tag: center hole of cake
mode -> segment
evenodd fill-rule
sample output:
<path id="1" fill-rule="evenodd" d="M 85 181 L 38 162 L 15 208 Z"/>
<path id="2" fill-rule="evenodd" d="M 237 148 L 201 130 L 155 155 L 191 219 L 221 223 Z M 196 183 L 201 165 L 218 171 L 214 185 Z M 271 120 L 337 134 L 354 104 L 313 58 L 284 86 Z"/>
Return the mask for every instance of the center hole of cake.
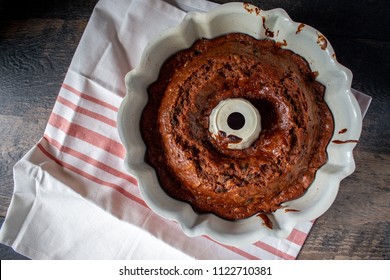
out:
<path id="1" fill-rule="evenodd" d="M 230 128 L 234 130 L 238 130 L 245 126 L 245 118 L 241 113 L 237 112 L 234 112 L 230 114 L 227 119 L 227 123 Z"/>

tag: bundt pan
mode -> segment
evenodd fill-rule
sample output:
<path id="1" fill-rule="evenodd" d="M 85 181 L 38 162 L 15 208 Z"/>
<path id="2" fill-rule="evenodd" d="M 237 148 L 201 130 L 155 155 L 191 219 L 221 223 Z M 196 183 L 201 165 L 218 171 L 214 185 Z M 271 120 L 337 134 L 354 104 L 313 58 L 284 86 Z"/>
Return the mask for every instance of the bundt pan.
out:
<path id="1" fill-rule="evenodd" d="M 121 140 L 126 150 L 125 165 L 129 173 L 136 177 L 143 198 L 148 206 L 157 214 L 167 219 L 175 221 L 180 225 L 184 233 L 189 236 L 206 235 L 221 243 L 237 246 L 255 242 L 264 236 L 272 236 L 285 239 L 297 224 L 318 218 L 331 206 L 338 192 L 340 181 L 352 173 L 355 167 L 352 151 L 356 144 L 356 140 L 360 137 L 362 122 L 361 113 L 358 104 L 351 91 L 352 74 L 350 70 L 339 64 L 331 44 L 320 32 L 310 26 L 292 21 L 284 10 L 276 9 L 265 11 L 246 3 L 228 3 L 220 6 L 206 13 L 189 12 L 179 25 L 162 33 L 149 44 L 144 51 L 138 66 L 126 75 L 127 94 L 121 104 L 118 115 L 118 129 Z M 301 198 L 283 203 L 281 208 L 271 214 L 267 214 L 265 221 L 257 215 L 244 219 L 233 221 L 223 219 L 213 214 L 197 214 L 188 203 L 176 200 L 167 195 L 160 185 L 156 171 L 144 161 L 146 146 L 141 136 L 139 124 L 142 112 L 148 100 L 147 87 L 158 78 L 160 68 L 166 59 L 178 51 L 189 48 L 197 39 L 204 38 L 210 39 L 226 34 L 237 32 L 244 33 L 258 39 L 270 39 L 280 42 L 281 47 L 291 50 L 306 59 L 312 71 L 318 73 L 316 80 L 326 86 L 325 99 L 334 117 L 334 133 L 327 147 L 328 160 L 317 172 L 314 180 Z"/>

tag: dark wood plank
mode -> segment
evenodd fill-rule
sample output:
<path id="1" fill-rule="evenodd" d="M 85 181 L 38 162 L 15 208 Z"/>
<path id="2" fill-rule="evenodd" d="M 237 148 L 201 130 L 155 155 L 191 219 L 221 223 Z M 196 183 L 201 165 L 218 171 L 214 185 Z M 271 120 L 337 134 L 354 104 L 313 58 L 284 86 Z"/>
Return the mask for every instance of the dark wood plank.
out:
<path id="1" fill-rule="evenodd" d="M 69 65 L 89 18 L 96 1 L 87 1 L 83 2 L 73 1 L 64 2 L 58 1 L 49 2 L 57 4 L 52 7 L 44 5 L 47 1 L 38 1 L 33 4 L 29 1 L 15 1 L 22 6 L 11 5 L 7 0 L 3 7 L 0 24 L 0 108 L 0 141 L 1 145 L 0 164 L 0 216 L 4 217 L 8 208 L 13 189 L 13 183 L 12 166 L 42 137 L 43 132 Z M 27 9 L 20 11 L 24 4 Z"/>
<path id="2" fill-rule="evenodd" d="M 264 0 L 262 1 L 248 1 L 259 6 L 263 9 L 284 8 L 293 20 L 311 25 L 326 35 L 336 52 L 338 60 L 354 72 L 353 87 L 372 96 L 373 101 L 364 121 L 361 139 L 354 152 L 357 168 L 353 174 L 341 182 L 340 190 L 335 202 L 327 212 L 317 220 L 299 255 L 299 259 L 390 259 L 390 129 L 389 125 L 390 113 L 390 80 L 387 73 L 390 66 L 390 30 L 387 23 L 387 18 L 390 13 L 390 2 L 383 0 L 370 1 L 308 0 Z M 54 1 L 0 0 L 0 181 L 0 216 L 4 217 L 8 208 L 13 188 L 12 167 L 38 140 L 42 135 L 62 82 L 82 34 L 97 0 L 84 0 Z M 19 258 L 10 249 L 6 254 L 0 245 L 0 258 Z M 215 0 L 220 3 L 233 1 Z"/>
<path id="3" fill-rule="evenodd" d="M 355 158 L 357 166 L 356 170 L 353 175 L 342 181 L 338 195 L 332 207 L 321 217 L 317 220 L 299 256 L 300 259 L 390 259 L 390 214 L 389 210 L 390 204 L 390 178 L 389 174 L 390 166 L 390 155 L 378 154 L 363 151 L 364 147 L 357 147 L 355 153 Z"/>

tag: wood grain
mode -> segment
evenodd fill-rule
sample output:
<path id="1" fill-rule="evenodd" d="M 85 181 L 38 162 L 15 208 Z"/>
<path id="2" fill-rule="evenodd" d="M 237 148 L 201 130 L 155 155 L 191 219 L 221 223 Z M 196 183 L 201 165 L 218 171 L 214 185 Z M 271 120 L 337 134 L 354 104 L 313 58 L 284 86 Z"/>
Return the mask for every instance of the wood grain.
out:
<path id="1" fill-rule="evenodd" d="M 0 216 L 4 217 L 8 208 L 13 189 L 13 182 L 12 167 L 42 136 L 63 80 L 76 48 L 84 30 L 96 1 L 87 1 L 88 5 L 77 10 L 76 0 L 65 3 L 57 1 L 57 10 L 50 11 L 48 6 L 43 7 L 44 1 L 38 1 L 34 7 L 27 1 L 16 1 L 16 3 L 31 9 L 28 11 L 18 12 L 20 8 L 6 4 L 3 9 L 0 27 L 0 91 L 1 95 L 0 104 L 1 109 L 0 114 Z M 72 10 L 72 13 L 66 13 L 66 10 Z M 58 8 L 63 6 L 64 12 Z"/>
<path id="2" fill-rule="evenodd" d="M 358 147 L 355 152 L 355 159 L 357 164 L 357 168 L 353 175 L 342 181 L 338 195 L 332 207 L 321 217 L 317 220 L 299 256 L 300 259 L 390 259 L 390 214 L 389 210 L 390 204 L 390 178 L 389 174 L 390 166 L 390 155 L 379 155 L 362 151 Z"/>
<path id="3" fill-rule="evenodd" d="M 390 68 L 390 32 L 387 24 L 387 18 L 390 13 L 390 2 L 383 0 L 370 1 L 369 5 L 365 1 L 307 0 L 265 0 L 261 1 L 247 1 L 259 6 L 263 9 L 284 8 L 293 20 L 311 25 L 322 32 L 328 38 L 335 50 L 339 61 L 352 70 L 354 77 L 352 87 L 372 96 L 373 100 L 370 108 L 364 120 L 362 134 L 359 143 L 354 151 L 356 170 L 353 174 L 341 182 L 339 194 L 330 209 L 317 220 L 299 255 L 298 259 L 390 259 L 390 110 L 390 80 L 387 73 Z M 0 0 L 0 182 L 0 216 L 4 217 L 8 208 L 13 190 L 12 167 L 39 139 L 42 135 L 63 80 L 76 48 L 97 0 L 84 0 L 52 1 Z M 0 259 L 22 258 L 8 249 L 0 244 Z M 220 3 L 233 1 L 215 0 Z"/>

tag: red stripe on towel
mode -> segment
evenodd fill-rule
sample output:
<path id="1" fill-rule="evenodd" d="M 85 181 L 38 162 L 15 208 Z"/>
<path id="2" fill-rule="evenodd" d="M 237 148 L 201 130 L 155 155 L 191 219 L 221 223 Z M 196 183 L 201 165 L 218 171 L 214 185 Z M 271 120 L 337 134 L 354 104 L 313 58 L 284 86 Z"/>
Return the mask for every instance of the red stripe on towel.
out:
<path id="1" fill-rule="evenodd" d="M 45 140 L 60 151 L 66 153 L 75 157 L 100 169 L 106 172 L 123 179 L 135 185 L 137 185 L 137 180 L 133 177 L 118 170 L 100 161 L 94 159 L 84 154 L 69 147 L 64 146 L 59 142 L 46 134 L 45 133 L 44 138 Z"/>
<path id="2" fill-rule="evenodd" d="M 250 260 L 260 260 L 260 258 L 250 254 L 249 253 L 238 248 L 237 247 L 225 245 L 214 240 L 208 236 L 204 235 L 202 236 L 210 240 L 227 249 Z"/>
<path id="3" fill-rule="evenodd" d="M 288 236 L 287 240 L 296 244 L 300 246 L 302 246 L 304 243 L 307 237 L 307 234 L 294 228 L 289 236 Z"/>
<path id="4" fill-rule="evenodd" d="M 81 107 L 64 98 L 60 96 L 58 96 L 57 99 L 58 102 L 70 108 L 76 112 L 87 116 L 107 124 L 115 128 L 116 128 L 116 121 L 113 120 L 95 112 L 89 110 Z"/>
<path id="5" fill-rule="evenodd" d="M 99 105 L 103 106 L 112 110 L 116 112 L 118 112 L 118 108 L 115 106 L 102 100 L 91 96 L 80 91 L 65 83 L 63 83 L 61 87 L 71 92 L 84 99 L 95 103 Z"/>
<path id="6" fill-rule="evenodd" d="M 270 253 L 283 259 L 289 260 L 293 260 L 297 258 L 295 257 L 290 255 L 280 250 L 279 250 L 272 246 L 260 241 L 254 243 L 254 245 Z"/>
<path id="7" fill-rule="evenodd" d="M 98 133 L 90 129 L 84 127 L 80 125 L 76 124 L 70 122 L 64 118 L 54 113 L 52 113 L 49 119 L 49 124 L 61 130 L 70 136 L 72 136 L 91 144 L 104 150 L 118 157 L 123 159 L 125 156 L 125 150 L 122 144 L 112 139 Z"/>
<path id="8" fill-rule="evenodd" d="M 115 190 L 137 203 L 149 209 L 149 208 L 143 200 L 125 190 L 119 186 L 115 184 L 102 180 L 84 171 L 77 168 L 72 165 L 58 159 L 50 153 L 44 148 L 42 144 L 38 143 L 37 146 L 42 152 L 44 154 L 59 165 L 85 178 L 103 186 L 109 187 Z"/>

